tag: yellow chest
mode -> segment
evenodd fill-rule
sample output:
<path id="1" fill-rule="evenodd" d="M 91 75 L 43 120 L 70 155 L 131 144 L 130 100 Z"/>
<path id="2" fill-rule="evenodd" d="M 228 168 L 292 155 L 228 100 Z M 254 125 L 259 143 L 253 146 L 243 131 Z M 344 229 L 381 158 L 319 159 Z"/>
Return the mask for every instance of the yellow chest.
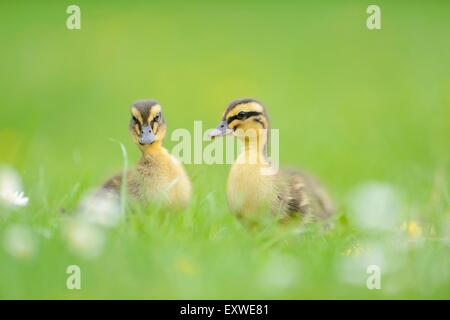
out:
<path id="1" fill-rule="evenodd" d="M 164 151 L 163 153 L 156 155 L 150 159 L 145 159 L 139 163 L 133 178 L 132 186 L 134 189 L 134 193 L 138 198 L 150 200 L 157 200 L 172 205 L 184 207 L 189 201 L 191 194 L 191 185 L 188 177 L 182 165 L 168 153 Z"/>
<path id="2" fill-rule="evenodd" d="M 231 210 L 239 214 L 250 214 L 262 210 L 264 210 L 271 207 L 275 197 L 273 176 L 264 175 L 262 172 L 262 165 L 256 164 L 234 164 L 231 169 L 228 181 L 227 190 L 228 202 Z"/>

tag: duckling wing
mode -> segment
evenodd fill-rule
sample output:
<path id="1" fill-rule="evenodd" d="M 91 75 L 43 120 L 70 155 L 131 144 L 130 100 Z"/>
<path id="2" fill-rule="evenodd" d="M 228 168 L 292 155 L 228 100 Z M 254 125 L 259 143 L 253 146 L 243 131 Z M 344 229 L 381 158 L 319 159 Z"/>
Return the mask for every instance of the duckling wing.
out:
<path id="1" fill-rule="evenodd" d="M 321 218 L 328 218 L 334 211 L 334 206 L 327 192 L 315 178 L 299 170 L 289 168 L 281 170 L 281 184 L 278 189 L 278 198 L 284 211 L 291 215 L 297 213 L 306 215 L 310 215 Z"/>
<path id="2" fill-rule="evenodd" d="M 135 170 L 128 170 L 126 177 L 127 181 L 126 182 L 126 187 L 128 194 L 129 194 L 137 198 L 141 198 L 143 196 L 142 191 L 142 177 L 137 176 Z M 102 187 L 101 190 L 111 191 L 116 192 L 120 194 L 123 181 L 123 174 L 121 173 L 114 176 L 105 182 Z"/>
<path id="3" fill-rule="evenodd" d="M 104 189 L 120 191 L 121 186 L 122 182 L 122 174 L 117 174 L 108 180 L 103 184 L 102 189 Z"/>

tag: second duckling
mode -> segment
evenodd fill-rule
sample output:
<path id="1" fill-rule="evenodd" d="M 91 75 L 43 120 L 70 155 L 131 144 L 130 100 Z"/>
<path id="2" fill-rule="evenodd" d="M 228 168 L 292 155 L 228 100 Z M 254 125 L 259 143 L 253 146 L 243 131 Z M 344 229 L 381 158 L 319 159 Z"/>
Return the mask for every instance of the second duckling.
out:
<path id="1" fill-rule="evenodd" d="M 262 211 L 267 208 L 274 213 L 278 214 L 282 217 L 299 216 L 308 221 L 329 217 L 334 212 L 334 207 L 325 189 L 312 177 L 298 170 L 281 170 L 270 175 L 271 165 L 267 153 L 268 135 L 270 131 L 269 120 L 265 107 L 255 99 L 240 99 L 231 102 L 224 112 L 222 120 L 217 128 L 210 132 L 210 136 L 214 137 L 232 134 L 243 142 L 242 152 L 238 157 L 232 167 L 228 178 L 227 193 L 228 202 L 231 210 L 239 216 L 249 216 Z"/>
<path id="2" fill-rule="evenodd" d="M 182 208 L 186 207 L 191 197 L 191 183 L 182 164 L 174 157 L 162 146 L 163 140 L 166 134 L 167 126 L 165 119 L 162 113 L 162 108 L 158 101 L 152 100 L 139 100 L 132 104 L 131 109 L 131 118 L 129 124 L 129 131 L 133 141 L 141 151 L 142 155 L 136 166 L 127 173 L 127 190 L 130 195 L 137 200 L 145 203 L 157 201 L 169 206 L 177 208 Z M 117 175 L 106 182 L 103 187 L 105 189 L 110 189 L 119 191 L 123 182 L 121 175 Z"/>

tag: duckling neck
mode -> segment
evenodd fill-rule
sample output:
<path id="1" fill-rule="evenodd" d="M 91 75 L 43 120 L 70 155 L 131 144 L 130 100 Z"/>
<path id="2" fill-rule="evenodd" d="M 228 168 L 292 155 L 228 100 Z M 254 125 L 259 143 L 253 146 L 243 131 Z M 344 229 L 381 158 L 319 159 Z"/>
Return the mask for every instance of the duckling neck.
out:
<path id="1" fill-rule="evenodd" d="M 273 177 L 268 175 L 263 174 L 265 168 L 269 167 L 270 163 L 266 157 L 265 144 L 254 144 L 245 142 L 242 151 L 231 168 L 228 180 L 227 195 L 229 205 L 232 211 L 238 214 L 254 213 L 266 208 L 273 200 Z"/>
<path id="2" fill-rule="evenodd" d="M 153 143 L 155 144 L 148 145 L 144 148 L 141 149 L 142 155 L 142 159 L 149 159 L 153 158 L 158 157 L 165 154 L 166 150 L 164 147 L 162 147 L 161 143 Z"/>
<path id="3" fill-rule="evenodd" d="M 243 142 L 244 142 L 244 146 L 241 153 L 237 159 L 237 163 L 246 164 L 267 164 L 267 151 L 265 139 L 259 137 L 256 139 L 251 139 L 245 138 Z"/>

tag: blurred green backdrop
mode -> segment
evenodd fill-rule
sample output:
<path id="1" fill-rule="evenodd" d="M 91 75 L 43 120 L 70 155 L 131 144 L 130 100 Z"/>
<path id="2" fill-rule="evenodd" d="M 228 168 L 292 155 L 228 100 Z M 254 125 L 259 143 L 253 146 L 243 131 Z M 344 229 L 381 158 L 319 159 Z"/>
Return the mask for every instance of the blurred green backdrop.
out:
<path id="1" fill-rule="evenodd" d="M 30 198 L 30 207 L 4 214 L 0 221 L 0 236 L 10 223 L 20 223 L 51 230 L 56 235 L 48 239 L 40 238 L 38 254 L 30 260 L 19 261 L 0 249 L 0 298 L 303 298 L 449 297 L 450 286 L 448 244 L 434 241 L 405 254 L 405 260 L 391 277 L 396 280 L 392 290 L 370 291 L 364 287 L 342 282 L 336 269 L 346 248 L 361 235 L 350 226 L 342 226 L 327 239 L 313 235 L 287 239 L 276 231 L 253 233 L 241 227 L 227 211 L 224 193 L 229 165 L 189 165 L 195 196 L 193 207 L 185 216 L 162 222 L 154 219 L 151 212 L 135 223 L 111 232 L 105 251 L 95 260 L 79 258 L 67 250 L 59 235 L 61 207 L 70 213 L 85 190 L 98 185 L 121 168 L 123 162 L 119 147 L 111 138 L 121 141 L 126 145 L 132 164 L 140 155 L 128 137 L 129 105 L 138 98 L 156 98 L 162 103 L 170 131 L 176 128 L 193 129 L 193 120 L 202 120 L 205 129 L 216 125 L 226 105 L 231 99 L 250 96 L 260 99 L 268 108 L 273 127 L 280 129 L 281 163 L 303 167 L 317 175 L 328 187 L 336 200 L 342 216 L 346 218 L 346 200 L 352 188 L 366 181 L 383 181 L 400 188 L 415 219 L 441 240 L 449 217 L 447 172 L 449 163 L 450 114 L 450 3 L 443 1 L 377 1 L 382 11 L 382 30 L 369 31 L 366 27 L 368 1 L 277 2 L 271 1 L 184 2 L 180 1 L 75 1 L 81 7 L 81 30 L 67 30 L 65 9 L 73 2 L 2 2 L 0 6 L 1 69 L 0 86 L 0 163 L 15 167 L 22 176 L 25 191 Z M 287 265 L 279 260 L 303 264 L 293 268 L 301 274 L 284 287 L 261 284 L 278 265 Z M 85 285 L 81 291 L 65 290 L 65 268 L 69 263 L 82 266 Z M 381 247 L 390 247 L 382 236 Z M 166 139 L 168 149 L 174 144 Z"/>

